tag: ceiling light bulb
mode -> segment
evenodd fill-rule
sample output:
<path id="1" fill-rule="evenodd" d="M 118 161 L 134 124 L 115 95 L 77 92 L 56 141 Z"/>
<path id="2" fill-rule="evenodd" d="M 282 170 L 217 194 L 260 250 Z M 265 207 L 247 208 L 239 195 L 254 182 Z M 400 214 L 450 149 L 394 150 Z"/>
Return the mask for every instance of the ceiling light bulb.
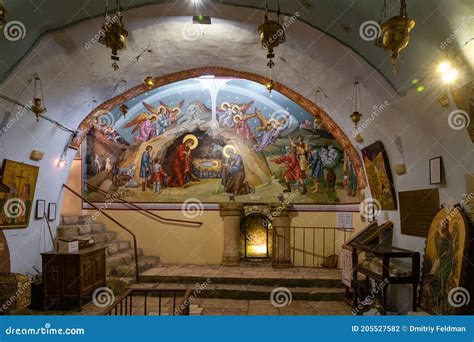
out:
<path id="1" fill-rule="evenodd" d="M 451 68 L 452 67 L 450 62 L 446 61 L 444 61 L 438 65 L 438 70 L 440 73 L 444 73 L 448 72 Z"/>
<path id="2" fill-rule="evenodd" d="M 61 168 L 65 167 L 67 165 L 67 161 L 63 158 L 61 158 L 58 163 L 58 166 Z"/>
<path id="3" fill-rule="evenodd" d="M 455 69 L 450 69 L 443 74 L 442 78 L 443 82 L 447 83 L 451 83 L 455 81 L 458 77 L 459 76 L 459 72 Z"/>

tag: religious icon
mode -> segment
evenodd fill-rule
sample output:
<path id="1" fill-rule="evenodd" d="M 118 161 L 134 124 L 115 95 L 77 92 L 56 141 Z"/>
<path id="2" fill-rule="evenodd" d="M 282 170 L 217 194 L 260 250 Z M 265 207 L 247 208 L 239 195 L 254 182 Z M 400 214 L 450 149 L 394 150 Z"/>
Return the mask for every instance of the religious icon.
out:
<path id="1" fill-rule="evenodd" d="M 28 226 L 31 213 L 33 200 L 36 187 L 39 168 L 35 166 L 9 160 L 4 160 L 2 182 L 9 187 L 9 192 L 5 193 L 0 193 L 0 228 L 25 228 Z"/>
<path id="2" fill-rule="evenodd" d="M 301 170 L 295 151 L 292 147 L 288 146 L 286 148 L 286 155 L 276 158 L 273 161 L 274 163 L 283 165 L 286 169 L 286 172 L 284 174 L 284 181 L 286 185 L 286 189 L 282 192 L 292 192 L 291 185 L 292 182 L 298 182 L 301 186 L 303 195 L 307 193 L 307 188 L 305 183 L 305 179 Z"/>
<path id="3" fill-rule="evenodd" d="M 429 229 L 426 245 L 421 279 L 422 279 L 420 294 L 420 307 L 432 314 L 442 315 L 463 314 L 473 314 L 473 304 L 468 300 L 462 305 L 453 305 L 453 299 L 457 295 L 462 298 L 461 288 L 469 294 L 473 286 L 469 280 L 473 267 L 470 257 L 470 250 L 471 238 L 469 221 L 458 206 L 450 212 L 443 208 L 435 216 Z"/>
<path id="4" fill-rule="evenodd" d="M 370 188 L 372 195 L 372 197 L 380 202 L 382 210 L 396 210 L 397 206 L 395 192 L 387 154 L 382 143 L 378 141 L 362 149 L 362 154 L 364 159 L 364 163 Z"/>
<path id="5" fill-rule="evenodd" d="M 192 180 L 197 181 L 197 177 L 193 176 L 191 172 L 192 161 L 193 161 L 192 151 L 197 148 L 199 143 L 197 137 L 192 134 L 188 134 L 183 138 L 182 143 L 178 146 L 173 155 L 171 161 L 173 175 L 170 178 L 168 186 L 171 187 L 181 187 L 188 183 Z"/>
<path id="6" fill-rule="evenodd" d="M 223 155 L 225 159 L 223 164 L 222 175 L 222 183 L 224 186 L 226 192 L 235 195 L 242 195 L 247 194 L 253 192 L 252 188 L 245 179 L 245 173 L 243 161 L 241 156 L 237 153 L 237 149 L 232 145 L 226 145 L 223 149 Z"/>
<path id="7" fill-rule="evenodd" d="M 147 113 L 143 112 L 134 119 L 127 123 L 123 128 L 132 128 L 132 135 L 138 131 L 139 134 L 133 138 L 135 142 L 144 142 L 148 141 L 157 135 L 156 128 L 156 124 L 158 120 L 158 116 L 156 114 L 148 115 Z"/>
<path id="8" fill-rule="evenodd" d="M 256 152 L 261 152 L 267 147 L 274 144 L 284 130 L 288 127 L 290 118 L 289 114 L 283 116 L 273 117 L 267 120 L 265 116 L 257 109 L 256 109 L 255 113 L 260 123 L 260 127 L 257 127 L 257 131 L 264 131 L 258 142 L 254 147 Z"/>
<path id="9" fill-rule="evenodd" d="M 119 106 L 107 113 L 108 119 L 112 115 L 119 120 L 115 133 L 109 132 L 105 139 L 103 131 L 95 127 L 88 133 L 84 151 L 83 176 L 88 183 L 111 192 L 123 190 L 124 199 L 133 203 L 146 203 L 150 207 L 176 206 L 190 198 L 198 198 L 205 206 L 230 201 L 253 201 L 257 198 L 262 201 L 272 202 L 285 191 L 298 190 L 298 195 L 293 198 L 293 204 L 333 204 L 358 203 L 357 192 L 357 178 L 359 163 L 355 169 L 349 161 L 341 161 L 346 154 L 346 150 L 328 128 L 322 127 L 316 130 L 313 126 L 314 117 L 297 103 L 277 92 L 265 99 L 253 91 L 261 88 L 250 81 L 239 79 L 225 80 L 225 87 L 220 81 L 205 80 L 210 89 L 202 89 L 202 80 L 190 79 L 177 82 L 137 96 L 124 119 Z M 108 198 L 87 188 L 83 196 L 94 203 L 104 203 Z"/>

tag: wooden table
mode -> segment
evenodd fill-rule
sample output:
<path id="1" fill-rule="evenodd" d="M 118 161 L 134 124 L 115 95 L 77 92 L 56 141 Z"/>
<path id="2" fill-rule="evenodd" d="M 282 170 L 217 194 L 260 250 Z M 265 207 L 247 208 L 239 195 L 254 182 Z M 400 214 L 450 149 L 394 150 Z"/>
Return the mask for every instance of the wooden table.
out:
<path id="1" fill-rule="evenodd" d="M 78 306 L 81 310 L 84 298 L 90 297 L 97 288 L 102 287 L 106 285 L 106 275 L 105 252 L 106 246 L 100 245 L 69 253 L 53 251 L 42 253 L 43 290 L 45 310 L 50 304 L 51 300 L 55 300 L 59 306 L 65 307 L 72 306 Z"/>
<path id="2" fill-rule="evenodd" d="M 357 308 L 359 304 L 358 297 L 358 272 L 366 276 L 366 288 L 369 283 L 369 278 L 374 280 L 380 284 L 383 283 L 380 290 L 384 309 L 387 309 L 387 290 L 389 285 L 398 284 L 411 284 L 413 293 L 413 302 L 412 300 L 413 311 L 417 310 L 417 290 L 420 279 L 420 254 L 417 252 L 396 247 L 382 244 L 369 245 L 353 244 L 352 258 L 353 266 L 353 284 L 354 288 L 353 299 L 353 307 Z M 390 273 L 390 260 L 394 258 L 411 258 L 411 272 L 407 275 L 396 275 Z M 382 263 L 382 272 L 378 273 L 365 267 L 358 262 L 358 254 L 362 250 L 373 257 L 381 259 Z M 367 288 L 367 293 L 369 292 Z"/>

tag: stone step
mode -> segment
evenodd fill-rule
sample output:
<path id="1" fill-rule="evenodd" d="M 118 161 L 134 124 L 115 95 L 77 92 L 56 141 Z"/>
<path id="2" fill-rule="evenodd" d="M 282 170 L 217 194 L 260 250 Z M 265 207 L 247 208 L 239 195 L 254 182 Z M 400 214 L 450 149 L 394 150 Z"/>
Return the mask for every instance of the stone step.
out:
<path id="1" fill-rule="evenodd" d="M 107 279 L 106 286 L 110 288 L 113 292 L 116 297 L 122 294 L 126 291 L 128 287 L 135 283 L 135 279 L 132 277 L 120 277 L 108 276 Z"/>
<path id="2" fill-rule="evenodd" d="M 108 247 L 108 255 L 111 255 L 119 253 L 126 250 L 131 249 L 131 242 L 128 241 L 116 240 L 110 243 Z"/>
<path id="3" fill-rule="evenodd" d="M 190 315 L 193 316 L 197 316 L 202 315 L 203 309 L 197 305 L 190 305 Z"/>
<path id="4" fill-rule="evenodd" d="M 345 289 L 341 288 L 325 287 L 283 287 L 277 284 L 273 286 L 228 284 L 206 283 L 198 286 L 179 283 L 144 284 L 132 285 L 129 288 L 142 288 L 147 286 L 158 289 L 161 287 L 166 288 L 171 288 L 179 290 L 183 290 L 190 289 L 195 291 L 190 294 L 194 298 L 213 298 L 243 300 L 270 300 L 274 298 L 278 305 L 278 300 L 290 300 L 319 301 L 341 301 L 345 299 L 346 293 Z"/>
<path id="5" fill-rule="evenodd" d="M 156 267 L 160 263 L 160 258 L 155 256 L 144 256 L 139 259 L 138 265 L 139 263 L 139 274 L 149 269 Z M 133 260 L 127 265 L 120 265 L 116 267 L 111 270 L 111 274 L 117 276 L 127 276 L 129 277 L 135 275 L 135 266 Z"/>
<path id="6" fill-rule="evenodd" d="M 93 219 L 92 215 L 61 215 L 61 223 L 68 225 L 73 224 L 84 224 L 93 220 Z"/>
<path id="7" fill-rule="evenodd" d="M 129 248 L 131 249 L 121 251 L 112 255 L 108 255 L 106 258 L 106 264 L 107 266 L 116 267 L 122 265 L 127 265 L 133 262 L 134 258 L 134 253 L 133 249 Z M 137 250 L 137 254 L 139 258 L 143 257 L 143 250 L 139 248 Z"/>
<path id="8" fill-rule="evenodd" d="M 95 222 L 90 224 L 72 224 L 68 225 L 64 224 L 58 226 L 57 231 L 57 236 L 60 238 L 71 238 L 77 235 L 100 233 L 105 232 L 106 228 L 104 223 L 99 222 Z"/>
<path id="9" fill-rule="evenodd" d="M 173 308 L 172 307 L 164 306 L 161 313 L 157 310 L 153 310 L 149 312 L 147 312 L 147 315 L 152 316 L 170 316 Z M 190 316 L 198 316 L 202 315 L 203 309 L 197 305 L 190 305 Z"/>
<path id="10" fill-rule="evenodd" d="M 202 276 L 196 276 L 154 275 L 153 269 L 149 269 L 140 276 L 141 281 L 145 283 L 169 283 L 192 284 L 209 282 L 219 284 L 242 285 L 274 286 L 297 287 L 316 287 L 339 288 L 344 288 L 344 284 L 342 283 L 340 278 L 301 279 L 295 278 L 270 278 L 250 276 L 243 275 L 239 277 L 224 277 Z"/>

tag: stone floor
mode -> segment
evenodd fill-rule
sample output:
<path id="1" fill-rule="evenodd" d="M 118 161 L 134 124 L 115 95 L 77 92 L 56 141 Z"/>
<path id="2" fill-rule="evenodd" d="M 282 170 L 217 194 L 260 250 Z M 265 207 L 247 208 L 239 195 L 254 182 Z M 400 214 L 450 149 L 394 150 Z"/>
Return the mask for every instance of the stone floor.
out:
<path id="1" fill-rule="evenodd" d="M 293 301 L 287 305 L 282 307 L 276 307 L 268 300 L 242 300 L 197 298 L 192 301 L 191 308 L 191 315 L 225 316 L 232 315 L 318 315 L 351 315 L 350 307 L 345 302 L 339 301 L 325 301 L 321 302 L 311 301 Z M 99 308 L 90 302 L 80 311 L 63 311 L 51 310 L 44 312 L 25 309 L 12 312 L 12 314 L 19 315 L 99 315 L 103 312 L 103 308 Z M 144 315 L 144 298 L 137 297 L 134 299 L 133 310 L 134 315 Z M 147 315 L 158 315 L 157 302 L 158 298 L 147 298 Z M 162 304 L 162 314 L 166 315 L 170 315 L 172 311 L 172 303 L 170 299 L 163 299 Z"/>
<path id="2" fill-rule="evenodd" d="M 218 265 L 187 265 L 163 264 L 158 267 L 150 269 L 142 273 L 143 276 L 161 276 L 170 277 L 174 276 L 187 277 L 194 277 L 233 278 L 239 278 L 243 277 L 254 278 L 296 279 L 341 279 L 341 271 L 337 269 L 309 268 L 292 267 L 290 268 L 274 268 L 270 266 L 261 266 L 243 265 L 236 267 L 229 267 Z"/>
<path id="3" fill-rule="evenodd" d="M 131 287 L 162 289 L 166 288 L 181 289 L 196 289 L 205 281 L 206 294 L 203 292 L 191 301 L 191 315 L 351 315 L 351 308 L 342 299 L 345 295 L 345 290 L 341 285 L 341 271 L 336 269 L 300 268 L 296 267 L 280 269 L 262 264 L 253 265 L 245 264 L 238 267 L 228 267 L 217 265 L 183 265 L 163 264 L 158 267 L 145 271 L 141 276 L 143 283 Z M 90 301 L 81 311 L 63 311 L 49 310 L 45 312 L 28 310 L 24 310 L 14 313 L 22 315 L 100 315 L 104 309 L 96 306 Z M 291 300 L 284 306 L 272 303 L 271 294 L 274 289 L 281 286 L 290 291 L 292 296 Z M 147 297 L 147 315 L 158 315 L 158 297 Z M 144 297 L 134 296 L 133 305 L 133 314 L 138 315 L 144 315 Z M 162 298 L 162 313 L 171 314 L 173 305 L 170 299 Z"/>
<path id="4" fill-rule="evenodd" d="M 194 303 L 199 305 L 203 310 L 202 315 L 212 315 L 216 316 L 225 315 L 309 315 L 351 315 L 351 308 L 345 302 L 335 301 L 325 301 L 321 302 L 309 301 L 293 301 L 288 305 L 281 307 L 276 307 L 268 300 L 251 300 L 209 299 L 197 299 Z"/>

